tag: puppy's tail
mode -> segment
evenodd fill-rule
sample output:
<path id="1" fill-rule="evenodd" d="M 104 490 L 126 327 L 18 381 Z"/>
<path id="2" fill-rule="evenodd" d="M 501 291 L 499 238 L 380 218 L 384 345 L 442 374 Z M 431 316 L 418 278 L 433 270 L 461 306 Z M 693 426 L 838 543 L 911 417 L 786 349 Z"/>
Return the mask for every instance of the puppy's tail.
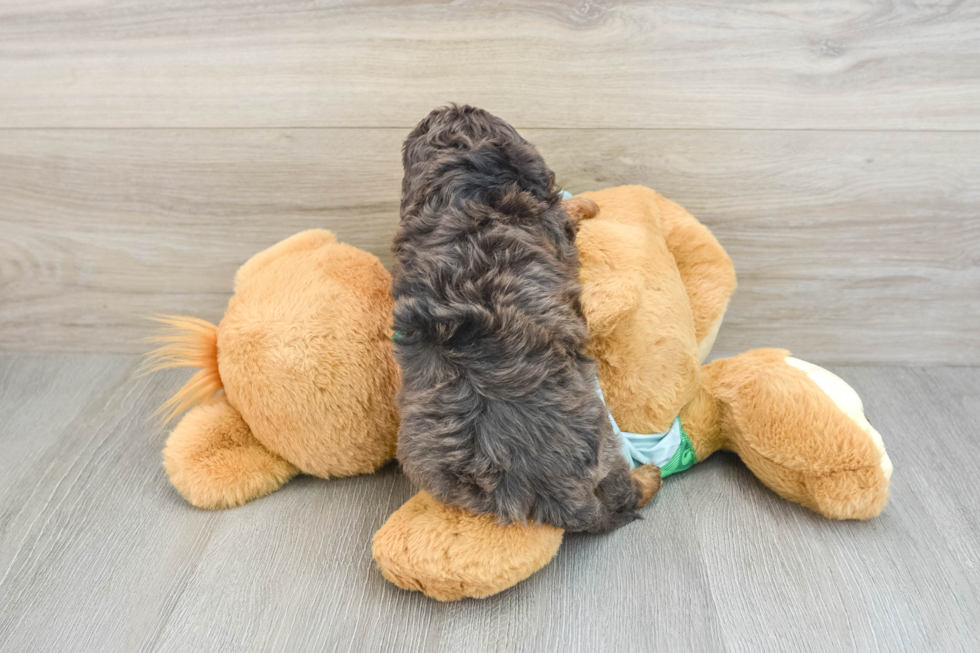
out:
<path id="1" fill-rule="evenodd" d="M 155 411 L 155 416 L 162 416 L 162 424 L 167 424 L 182 412 L 198 404 L 210 402 L 223 387 L 218 368 L 217 349 L 217 328 L 214 324 L 197 318 L 182 316 L 158 316 L 151 319 L 165 326 L 160 335 L 150 338 L 149 342 L 160 345 L 146 356 L 142 369 L 144 374 L 172 368 L 189 367 L 199 368 L 189 381 Z"/>

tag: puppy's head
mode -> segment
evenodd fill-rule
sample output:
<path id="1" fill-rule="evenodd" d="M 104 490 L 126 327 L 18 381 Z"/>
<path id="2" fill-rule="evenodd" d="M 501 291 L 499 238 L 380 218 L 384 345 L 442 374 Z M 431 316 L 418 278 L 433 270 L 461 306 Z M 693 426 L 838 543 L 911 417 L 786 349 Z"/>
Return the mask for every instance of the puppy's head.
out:
<path id="1" fill-rule="evenodd" d="M 493 205 L 515 190 L 529 193 L 537 201 L 551 203 L 554 192 L 554 175 L 534 146 L 520 136 L 513 127 L 498 117 L 476 107 L 451 105 L 433 111 L 410 133 L 403 146 L 403 208 L 426 201 L 445 206 L 462 201 Z"/>
<path id="2" fill-rule="evenodd" d="M 555 186 L 555 176 L 535 147 L 518 134 L 510 124 L 484 110 L 468 106 L 451 105 L 433 111 L 414 128 L 403 145 L 402 221 L 418 221 L 432 227 L 451 212 L 461 212 L 475 220 L 505 223 L 525 230 L 560 261 L 573 266 L 578 264 L 574 241 L 579 221 L 594 216 L 599 208 L 586 198 L 574 198 L 563 204 Z"/>

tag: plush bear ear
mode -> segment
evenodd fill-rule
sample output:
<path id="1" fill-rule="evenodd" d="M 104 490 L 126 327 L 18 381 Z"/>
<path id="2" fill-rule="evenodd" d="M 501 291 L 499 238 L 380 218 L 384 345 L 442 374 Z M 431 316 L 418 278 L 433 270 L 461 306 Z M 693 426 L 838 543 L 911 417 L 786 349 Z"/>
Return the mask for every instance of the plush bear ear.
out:
<path id="1" fill-rule="evenodd" d="M 579 196 L 570 198 L 564 201 L 563 205 L 573 226 L 577 227 L 579 222 L 583 220 L 590 219 L 598 215 L 599 211 L 598 205 L 592 200 L 584 197 Z"/>
<path id="2" fill-rule="evenodd" d="M 254 255 L 240 267 L 235 276 L 235 288 L 236 292 L 248 283 L 248 280 L 274 260 L 297 252 L 314 250 L 337 242 L 336 235 L 325 229 L 310 229 L 291 236 Z"/>

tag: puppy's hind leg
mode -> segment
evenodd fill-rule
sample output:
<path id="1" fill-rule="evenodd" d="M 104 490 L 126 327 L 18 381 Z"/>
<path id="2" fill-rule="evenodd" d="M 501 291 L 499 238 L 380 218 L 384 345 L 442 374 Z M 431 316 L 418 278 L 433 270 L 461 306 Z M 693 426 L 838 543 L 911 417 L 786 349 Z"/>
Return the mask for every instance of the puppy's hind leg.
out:
<path id="1" fill-rule="evenodd" d="M 632 478 L 624 462 L 622 469 L 617 468 L 603 479 L 595 489 L 595 504 L 588 523 L 582 530 L 594 533 L 603 533 L 610 532 L 628 524 L 638 518 L 637 508 L 642 496 L 641 485 Z"/>
<path id="2" fill-rule="evenodd" d="M 630 523 L 638 517 L 637 509 L 647 504 L 660 489 L 662 480 L 659 467 L 650 463 L 631 471 L 617 448 L 609 444 L 603 452 L 612 463 L 609 473 L 602 480 L 596 489 L 595 494 L 600 504 L 598 514 L 594 515 L 595 525 L 586 529 L 593 532 L 608 532 Z M 615 443 L 611 439 L 606 442 Z"/>

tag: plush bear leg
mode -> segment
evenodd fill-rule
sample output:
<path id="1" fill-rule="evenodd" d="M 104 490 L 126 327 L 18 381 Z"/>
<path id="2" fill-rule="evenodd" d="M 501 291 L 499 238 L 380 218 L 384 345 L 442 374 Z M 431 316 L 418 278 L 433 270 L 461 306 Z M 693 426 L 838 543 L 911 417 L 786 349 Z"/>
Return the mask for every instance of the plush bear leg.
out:
<path id="1" fill-rule="evenodd" d="M 492 516 L 473 514 L 441 504 L 424 492 L 420 492 L 391 516 L 375 536 L 372 552 L 384 577 L 403 589 L 420 591 L 429 597 L 442 601 L 487 597 L 515 585 L 547 564 L 558 551 L 563 537 L 563 530 L 547 525 L 499 525 Z"/>
<path id="2" fill-rule="evenodd" d="M 805 506 L 825 516 L 838 519 L 866 519 L 876 516 L 886 504 L 892 467 L 880 436 L 865 418 L 859 397 L 845 382 L 824 369 L 789 357 L 784 350 L 757 350 L 714 362 L 703 369 L 702 387 L 697 398 L 681 412 L 681 420 L 691 439 L 699 460 L 720 448 L 735 451 L 762 482 L 785 498 Z"/>
<path id="3" fill-rule="evenodd" d="M 183 417 L 168 439 L 163 454 L 165 468 L 174 487 L 191 503 L 199 508 L 214 509 L 235 507 L 275 491 L 296 474 L 297 470 L 293 465 L 267 450 L 255 439 L 237 411 L 223 398 L 215 403 L 194 408 Z"/>

